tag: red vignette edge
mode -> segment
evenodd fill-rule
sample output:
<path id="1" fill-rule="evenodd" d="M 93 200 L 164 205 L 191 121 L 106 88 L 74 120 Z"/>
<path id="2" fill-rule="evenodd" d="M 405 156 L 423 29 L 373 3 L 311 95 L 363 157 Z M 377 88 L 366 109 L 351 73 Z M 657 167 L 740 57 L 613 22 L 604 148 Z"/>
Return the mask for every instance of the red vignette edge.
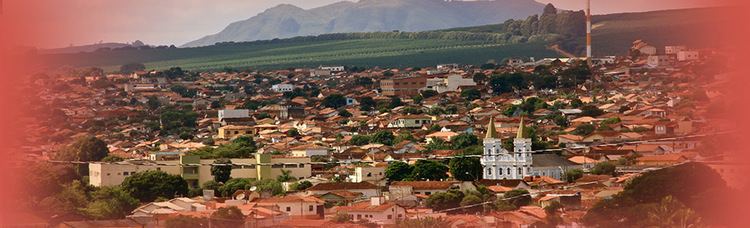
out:
<path id="1" fill-rule="evenodd" d="M 24 112 L 28 100 L 21 85 L 23 80 L 34 71 L 40 61 L 29 57 L 28 50 L 18 46 L 22 41 L 33 40 L 43 43 L 45 40 L 72 33 L 81 28 L 71 24 L 54 26 L 30 22 L 32 17 L 41 17 L 48 20 L 54 20 L 56 13 L 43 11 L 48 7 L 42 7 L 45 1 L 37 0 L 22 1 L 18 0 L 0 0 L 0 4 L 13 4 L 13 8 L 0 6 L 0 78 L 0 123 L 0 179 L 2 183 L 0 190 L 0 228 L 10 221 L 29 219 L 23 216 L 23 209 L 16 206 L 18 195 L 23 194 L 34 194 L 20 187 L 20 180 L 24 178 L 24 173 L 13 169 L 20 153 L 24 127 L 19 120 L 35 113 Z M 733 153 L 744 162 L 750 161 L 750 100 L 750 66 L 746 63 L 750 63 L 750 2 L 743 0 L 728 0 L 733 7 L 728 13 L 734 18 L 731 23 L 716 25 L 718 34 L 710 34 L 728 44 L 729 50 L 735 56 L 729 61 L 733 69 L 732 81 L 725 90 L 732 109 L 726 116 L 737 123 L 738 130 L 732 137 L 731 144 L 723 148 Z M 735 195 L 716 196 L 716 199 L 725 202 L 724 206 L 715 210 L 718 213 L 723 213 L 737 227 L 750 227 L 750 215 L 748 207 L 750 203 L 750 193 L 745 189 Z M 743 172 L 744 175 L 750 175 L 750 172 Z M 67 13 L 68 16 L 80 14 Z M 64 9 L 68 10 L 84 10 L 82 9 Z"/>

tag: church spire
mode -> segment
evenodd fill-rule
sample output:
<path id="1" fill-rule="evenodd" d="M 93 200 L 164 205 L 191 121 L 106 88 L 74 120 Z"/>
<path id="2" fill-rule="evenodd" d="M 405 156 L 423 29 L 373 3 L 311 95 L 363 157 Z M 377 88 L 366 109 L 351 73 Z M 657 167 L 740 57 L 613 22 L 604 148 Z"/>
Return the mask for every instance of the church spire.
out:
<path id="1" fill-rule="evenodd" d="M 491 116 L 487 128 L 486 137 L 484 138 L 489 139 L 494 139 L 498 138 L 498 134 L 495 125 L 494 116 Z"/>
<path id="2" fill-rule="evenodd" d="M 526 132 L 526 128 L 524 122 L 524 118 L 522 115 L 521 118 L 519 126 L 517 131 L 517 135 L 516 138 L 519 139 L 523 139 L 527 138 Z"/>

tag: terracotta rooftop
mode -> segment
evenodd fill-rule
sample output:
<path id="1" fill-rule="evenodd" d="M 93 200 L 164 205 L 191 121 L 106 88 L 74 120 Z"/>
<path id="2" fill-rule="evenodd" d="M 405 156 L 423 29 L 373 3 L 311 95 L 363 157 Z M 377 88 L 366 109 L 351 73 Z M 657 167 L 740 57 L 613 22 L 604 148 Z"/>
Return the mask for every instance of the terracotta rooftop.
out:
<path id="1" fill-rule="evenodd" d="M 391 184 L 391 186 L 410 186 L 414 189 L 417 190 L 440 189 L 447 189 L 454 185 L 458 183 L 459 182 L 443 181 L 396 181 Z"/>

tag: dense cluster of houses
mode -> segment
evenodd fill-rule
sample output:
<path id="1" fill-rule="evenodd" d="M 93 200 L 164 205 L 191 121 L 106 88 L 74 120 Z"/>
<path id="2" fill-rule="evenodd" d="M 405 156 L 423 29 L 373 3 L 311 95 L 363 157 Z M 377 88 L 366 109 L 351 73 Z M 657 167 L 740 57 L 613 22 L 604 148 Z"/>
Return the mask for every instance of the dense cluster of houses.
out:
<path id="1" fill-rule="evenodd" d="M 613 57 L 595 66 L 592 80 L 582 82 L 571 91 L 521 89 L 513 93 L 492 95 L 487 81 L 475 75 L 489 76 L 509 72 L 532 72 L 541 64 L 555 64 L 560 71 L 576 61 L 538 61 L 528 65 L 512 62 L 507 66 L 491 69 L 451 64 L 422 68 L 349 70 L 342 67 L 261 71 L 187 73 L 197 77 L 170 77 L 155 71 L 141 71 L 130 74 L 77 75 L 69 73 L 36 77 L 32 84 L 37 86 L 40 110 L 47 119 L 31 125 L 27 157 L 34 159 L 52 159 L 55 152 L 78 136 L 93 134 L 107 143 L 110 155 L 120 157 L 123 161 L 89 163 L 90 184 L 97 186 L 119 185 L 128 175 L 147 170 L 158 170 L 182 176 L 196 187 L 212 179 L 210 164 L 215 160 L 198 158 L 189 152 L 202 148 L 224 145 L 239 137 L 250 137 L 259 146 L 252 157 L 233 159 L 232 178 L 273 179 L 285 171 L 300 181 L 310 181 L 313 187 L 300 191 L 289 189 L 285 196 L 273 196 L 250 190 L 240 190 L 231 197 L 219 198 L 210 193 L 194 198 L 183 197 L 142 205 L 127 219 L 158 224 L 175 215 L 206 217 L 218 208 L 236 206 L 246 215 L 249 226 L 335 226 L 334 217 L 344 211 L 352 222 L 367 221 L 382 225 L 394 224 L 399 220 L 424 217 L 445 217 L 454 227 L 521 226 L 545 222 L 547 214 L 542 208 L 554 201 L 565 205 L 564 219 L 566 224 L 576 224 L 590 206 L 621 191 L 628 180 L 651 168 L 711 159 L 696 133 L 720 131 L 724 126 L 709 123 L 711 104 L 722 99 L 720 74 L 708 83 L 695 83 L 702 79 L 691 68 L 708 60 L 712 53 L 693 51 L 683 46 L 668 46 L 662 55 L 642 40 L 633 44 L 642 57 Z M 475 135 L 483 164 L 482 177 L 464 182 L 451 179 L 423 181 L 389 181 L 385 175 L 388 164 L 397 161 L 413 164 L 419 160 L 443 161 L 465 153 L 465 148 L 431 148 L 440 142 L 449 145 L 461 134 Z M 534 204 L 511 211 L 476 214 L 458 214 L 431 210 L 424 206 L 429 195 L 450 190 L 474 190 L 484 186 L 498 196 L 515 189 L 529 190 Z M 163 107 L 190 107 L 186 112 L 194 113 L 194 122 L 180 126 L 178 133 L 168 133 Z M 565 171 L 576 168 L 588 173 L 601 162 L 617 164 L 618 176 L 586 174 L 571 183 L 565 180 Z M 544 103 L 529 113 L 506 112 L 509 107 L 521 105 L 532 99 Z M 392 133 L 392 141 L 355 141 L 380 132 Z M 480 99 L 467 100 L 463 93 L 468 90 L 480 91 Z M 533 144 L 544 145 L 555 153 L 537 153 L 532 148 Z M 341 95 L 340 104 L 330 105 L 332 98 Z M 508 139 L 516 148 L 502 148 Z M 184 167 L 191 165 L 198 167 L 188 173 Z M 533 137 L 524 128 L 534 128 Z"/>

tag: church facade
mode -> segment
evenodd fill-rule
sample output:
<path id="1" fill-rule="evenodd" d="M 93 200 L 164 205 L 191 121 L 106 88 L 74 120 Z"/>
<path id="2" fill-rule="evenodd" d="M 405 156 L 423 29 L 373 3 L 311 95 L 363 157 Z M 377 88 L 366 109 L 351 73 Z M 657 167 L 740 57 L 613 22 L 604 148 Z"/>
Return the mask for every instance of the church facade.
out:
<path id="1" fill-rule="evenodd" d="M 513 140 L 513 150 L 509 151 L 502 147 L 502 141 L 497 132 L 494 122 L 494 118 L 491 116 L 483 143 L 484 148 L 482 157 L 480 161 L 483 168 L 483 178 L 492 180 L 513 179 L 522 179 L 529 176 L 548 176 L 557 179 L 562 179 L 566 170 L 580 168 L 579 166 L 556 154 L 544 153 L 533 153 L 532 148 L 532 139 L 525 134 L 526 130 L 522 117 L 516 137 Z"/>

